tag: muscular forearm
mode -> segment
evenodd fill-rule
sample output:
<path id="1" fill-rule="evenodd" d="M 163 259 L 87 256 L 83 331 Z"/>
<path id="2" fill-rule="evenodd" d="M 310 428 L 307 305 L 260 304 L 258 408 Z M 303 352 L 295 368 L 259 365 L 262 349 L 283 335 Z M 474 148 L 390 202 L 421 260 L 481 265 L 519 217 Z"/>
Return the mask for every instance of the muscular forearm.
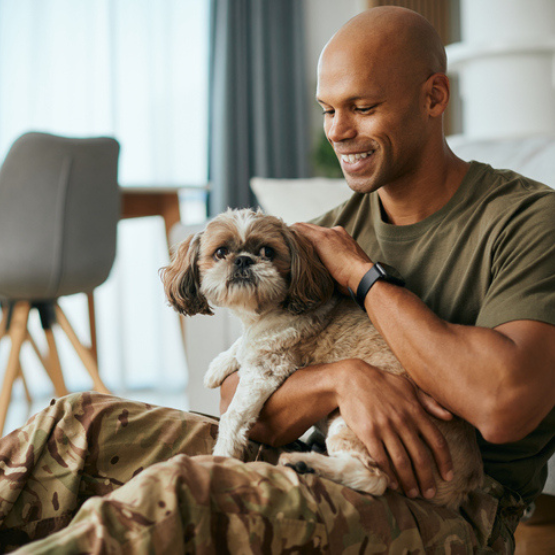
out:
<path id="1" fill-rule="evenodd" d="M 250 432 L 250 437 L 255 440 L 275 446 L 280 446 L 295 440 L 319 420 L 325 417 L 337 407 L 336 390 L 340 364 L 344 369 L 348 362 L 325 365 L 316 365 L 308 368 L 300 369 L 290 376 L 276 392 L 267 400 L 258 420 Z M 238 374 L 229 377 L 222 386 L 220 412 L 224 413 L 232 399 L 238 380 Z"/>
<path id="2" fill-rule="evenodd" d="M 533 369 L 541 369 L 545 362 L 541 359 L 546 349 L 522 352 L 514 336 L 505 335 L 502 331 L 470 326 L 452 325 L 439 318 L 414 295 L 408 291 L 383 282 L 378 282 L 366 297 L 366 308 L 371 319 L 416 383 L 446 407 L 475 425 L 488 440 L 501 442 L 515 440 L 533 430 L 545 416 L 552 406 L 552 401 L 546 394 L 546 383 L 539 379 L 537 386 L 531 383 Z"/>

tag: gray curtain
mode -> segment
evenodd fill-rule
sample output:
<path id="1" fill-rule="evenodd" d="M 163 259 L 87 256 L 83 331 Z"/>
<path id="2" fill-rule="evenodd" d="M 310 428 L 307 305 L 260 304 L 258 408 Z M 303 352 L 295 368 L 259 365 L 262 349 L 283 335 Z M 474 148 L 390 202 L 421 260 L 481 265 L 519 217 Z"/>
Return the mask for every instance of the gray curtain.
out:
<path id="1" fill-rule="evenodd" d="M 211 0 L 210 110 L 209 177 L 211 182 L 210 213 L 214 214 L 231 207 L 254 206 L 256 201 L 249 188 L 249 180 L 251 176 L 286 178 L 307 177 L 309 173 L 308 102 L 309 93 L 306 82 L 304 31 L 304 0 Z"/>

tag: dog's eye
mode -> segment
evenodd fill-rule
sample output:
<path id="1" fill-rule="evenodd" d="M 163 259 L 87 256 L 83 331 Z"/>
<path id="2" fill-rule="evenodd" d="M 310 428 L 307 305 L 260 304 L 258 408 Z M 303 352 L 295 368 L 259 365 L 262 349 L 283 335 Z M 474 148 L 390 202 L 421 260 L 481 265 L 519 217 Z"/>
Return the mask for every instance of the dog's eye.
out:
<path id="1" fill-rule="evenodd" d="M 214 257 L 217 259 L 222 260 L 220 259 L 225 259 L 226 257 L 229 253 L 229 249 L 226 247 L 219 247 L 214 253 Z"/>
<path id="2" fill-rule="evenodd" d="M 259 253 L 259 256 L 272 260 L 275 254 L 275 252 L 273 248 L 268 246 L 264 246 L 260 249 Z"/>

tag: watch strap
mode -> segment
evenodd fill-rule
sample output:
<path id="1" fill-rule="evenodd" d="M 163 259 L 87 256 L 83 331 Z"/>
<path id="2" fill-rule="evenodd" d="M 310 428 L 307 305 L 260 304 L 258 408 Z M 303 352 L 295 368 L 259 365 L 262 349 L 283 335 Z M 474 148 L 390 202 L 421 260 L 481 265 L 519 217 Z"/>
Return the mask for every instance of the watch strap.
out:
<path id="1" fill-rule="evenodd" d="M 368 293 L 372 286 L 380 279 L 399 286 L 405 286 L 405 281 L 401 278 L 393 275 L 386 269 L 382 263 L 377 262 L 365 273 L 358 285 L 356 295 L 349 287 L 349 291 L 353 299 L 359 306 L 362 310 L 366 311 L 365 304 L 365 300 Z"/>

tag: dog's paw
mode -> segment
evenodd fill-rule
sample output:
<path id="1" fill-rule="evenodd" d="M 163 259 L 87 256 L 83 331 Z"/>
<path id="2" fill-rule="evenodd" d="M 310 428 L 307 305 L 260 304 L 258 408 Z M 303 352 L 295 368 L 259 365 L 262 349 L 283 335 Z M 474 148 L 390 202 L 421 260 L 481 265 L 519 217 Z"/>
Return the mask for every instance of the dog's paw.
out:
<path id="1" fill-rule="evenodd" d="M 279 465 L 286 466 L 295 470 L 299 474 L 314 474 L 315 470 L 307 464 L 303 455 L 306 453 L 299 453 L 296 452 L 292 453 L 284 453 L 280 455 L 278 462 Z"/>
<path id="2" fill-rule="evenodd" d="M 243 459 L 243 448 L 238 443 L 218 440 L 213 450 L 213 455 L 216 456 L 228 457 L 235 458 L 241 460 Z"/>
<path id="3" fill-rule="evenodd" d="M 203 381 L 204 387 L 212 389 L 220 387 L 223 382 L 223 380 L 220 376 L 216 369 L 209 367 L 204 377 Z"/>
<path id="4" fill-rule="evenodd" d="M 299 474 L 313 474 L 315 473 L 314 469 L 308 466 L 304 460 L 300 460 L 294 461 L 286 456 L 289 454 L 280 455 L 279 464 L 291 468 Z"/>
<path id="5" fill-rule="evenodd" d="M 279 464 L 293 468 L 299 474 L 313 473 L 356 490 L 378 496 L 384 493 L 389 482 L 387 475 L 376 466 L 368 467 L 357 457 L 345 454 L 333 456 L 327 456 L 312 452 L 313 453 L 283 453 L 279 459 Z"/>
<path id="6" fill-rule="evenodd" d="M 220 387 L 224 380 L 231 374 L 236 371 L 239 367 L 235 359 L 229 356 L 227 352 L 224 352 L 217 356 L 210 364 L 204 377 L 204 386 L 208 388 L 215 388 Z"/>
<path id="7" fill-rule="evenodd" d="M 217 359 L 209 365 L 203 381 L 205 387 L 211 389 L 215 388 L 220 387 L 225 379 L 229 374 L 224 367 L 216 363 Z"/>

